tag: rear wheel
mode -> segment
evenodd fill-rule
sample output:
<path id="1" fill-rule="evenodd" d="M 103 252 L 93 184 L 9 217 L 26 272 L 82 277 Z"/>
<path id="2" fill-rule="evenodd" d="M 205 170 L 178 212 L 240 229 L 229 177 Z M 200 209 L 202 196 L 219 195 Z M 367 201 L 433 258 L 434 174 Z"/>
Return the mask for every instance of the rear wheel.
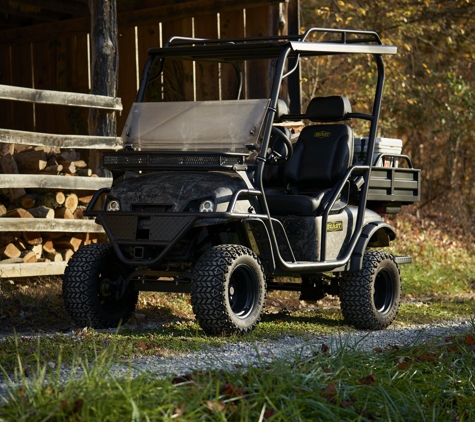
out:
<path id="1" fill-rule="evenodd" d="M 259 322 L 264 308 L 266 293 L 266 284 L 262 266 L 258 258 L 249 248 L 238 245 L 220 245 L 210 249 L 203 254 L 195 266 L 191 286 L 191 301 L 196 318 L 200 325 L 206 333 L 214 335 L 250 332 Z"/>
<path id="2" fill-rule="evenodd" d="M 346 322 L 356 328 L 377 330 L 385 328 L 393 322 L 398 312 L 401 298 L 401 282 L 399 269 L 392 255 L 381 251 L 371 250 L 365 252 L 362 269 L 357 272 L 345 274 L 340 285 L 340 299 L 342 312 Z"/>
<path id="3" fill-rule="evenodd" d="M 126 323 L 135 309 L 138 298 L 138 293 L 129 289 L 123 291 L 124 284 L 127 273 L 125 266 L 117 260 L 111 245 L 107 244 L 92 244 L 79 249 L 73 256 L 68 263 L 63 280 L 63 296 L 66 309 L 76 324 L 82 327 L 88 326 L 94 328 L 114 328 L 121 324 Z"/>

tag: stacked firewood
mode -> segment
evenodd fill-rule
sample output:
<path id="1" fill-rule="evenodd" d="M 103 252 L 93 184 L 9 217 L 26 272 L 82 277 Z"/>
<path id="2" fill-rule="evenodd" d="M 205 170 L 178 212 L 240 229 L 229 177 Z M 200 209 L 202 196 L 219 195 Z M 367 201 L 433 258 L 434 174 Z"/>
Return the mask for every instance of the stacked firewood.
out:
<path id="1" fill-rule="evenodd" d="M 5 188 L 0 190 L 0 218 L 31 218 L 54 219 L 86 219 L 83 214 L 95 191 L 67 191 L 45 188 Z M 105 236 L 100 233 L 82 233 L 78 234 L 51 232 L 0 232 L 0 263 L 56 262 L 67 261 L 80 246 L 105 240 Z M 78 176 L 96 177 L 76 150 L 61 150 L 57 148 L 37 147 L 17 150 L 17 145 L 14 150 L 2 151 L 4 154 L 0 156 L 0 173 L 13 174 L 61 175 L 65 177 Z"/>
<path id="2" fill-rule="evenodd" d="M 0 264 L 13 263 L 59 262 L 69 260 L 73 254 L 80 246 L 105 241 L 104 235 L 100 233 L 83 233 L 79 234 L 52 232 L 45 233 L 35 232 L 6 232 L 1 234 L 0 259 Z"/>

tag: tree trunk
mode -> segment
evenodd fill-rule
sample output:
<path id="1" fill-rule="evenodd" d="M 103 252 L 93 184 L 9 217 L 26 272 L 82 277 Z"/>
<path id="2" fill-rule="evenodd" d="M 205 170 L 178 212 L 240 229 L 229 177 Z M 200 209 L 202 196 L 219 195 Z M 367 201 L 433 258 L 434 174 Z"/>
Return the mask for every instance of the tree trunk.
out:
<path id="1" fill-rule="evenodd" d="M 117 22 L 117 9 L 116 0 L 90 0 L 91 24 L 91 41 L 92 67 L 91 94 L 116 97 L 118 84 L 118 55 Z M 109 136 L 115 136 L 117 131 L 116 128 L 116 117 L 114 112 L 91 108 L 89 113 L 88 124 L 90 135 Z M 90 151 L 89 158 L 89 166 L 95 174 L 102 176 L 103 172 L 100 163 L 100 151 Z"/>

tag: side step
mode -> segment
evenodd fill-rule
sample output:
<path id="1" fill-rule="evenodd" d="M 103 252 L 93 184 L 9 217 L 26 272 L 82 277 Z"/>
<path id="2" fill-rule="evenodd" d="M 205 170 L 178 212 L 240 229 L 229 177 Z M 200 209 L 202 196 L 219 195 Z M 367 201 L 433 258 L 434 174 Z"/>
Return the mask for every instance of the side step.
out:
<path id="1" fill-rule="evenodd" d="M 395 256 L 395 262 L 399 265 L 408 264 L 412 263 L 412 257 L 410 256 Z"/>

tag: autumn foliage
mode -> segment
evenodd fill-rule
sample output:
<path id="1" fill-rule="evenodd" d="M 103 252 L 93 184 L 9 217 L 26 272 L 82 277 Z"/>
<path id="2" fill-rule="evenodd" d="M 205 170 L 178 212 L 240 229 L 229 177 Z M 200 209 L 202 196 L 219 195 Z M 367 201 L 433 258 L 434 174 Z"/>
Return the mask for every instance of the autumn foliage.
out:
<path id="1" fill-rule="evenodd" d="M 385 60 L 387 69 L 385 90 L 379 136 L 403 139 L 403 153 L 409 155 L 417 168 L 423 169 L 422 202 L 418 205 L 421 209 L 451 217 L 453 223 L 473 227 L 475 212 L 475 144 L 474 140 L 475 126 L 474 64 L 475 60 L 475 4 L 468 0 L 395 0 L 390 2 L 349 0 L 328 2 L 319 0 L 309 0 L 301 3 L 301 23 L 302 29 L 312 26 L 375 30 L 381 35 L 383 43 L 398 46 L 398 54 Z M 375 72 L 368 72 L 368 67 L 348 56 L 344 62 L 331 66 L 324 62 L 307 62 L 302 69 L 302 79 L 304 83 L 304 101 L 314 96 L 325 94 L 330 81 L 341 81 L 335 85 L 352 101 L 354 112 L 371 102 Z"/>

